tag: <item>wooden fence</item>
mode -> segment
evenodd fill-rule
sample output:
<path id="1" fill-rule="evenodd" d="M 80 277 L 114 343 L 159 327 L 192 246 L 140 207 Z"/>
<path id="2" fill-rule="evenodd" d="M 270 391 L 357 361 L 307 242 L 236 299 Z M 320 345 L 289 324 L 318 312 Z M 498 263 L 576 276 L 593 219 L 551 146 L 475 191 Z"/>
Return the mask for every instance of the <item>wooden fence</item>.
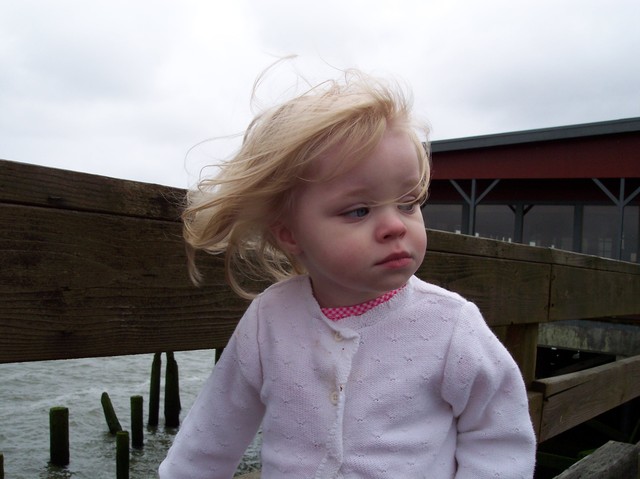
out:
<path id="1" fill-rule="evenodd" d="M 238 299 L 224 283 L 221 259 L 203 255 L 201 262 L 206 281 L 200 289 L 188 281 L 179 218 L 182 190 L 0 160 L 0 363 L 118 355 L 224 347 L 248 302 Z M 538 325 L 559 320 L 616 318 L 640 325 L 640 265 L 564 252 L 429 230 L 428 253 L 417 276 L 460 293 L 478 304 L 490 326 L 507 346 L 521 368 L 529 389 L 530 410 L 540 442 L 640 395 L 640 355 L 587 370 L 552 378 L 535 378 Z"/>

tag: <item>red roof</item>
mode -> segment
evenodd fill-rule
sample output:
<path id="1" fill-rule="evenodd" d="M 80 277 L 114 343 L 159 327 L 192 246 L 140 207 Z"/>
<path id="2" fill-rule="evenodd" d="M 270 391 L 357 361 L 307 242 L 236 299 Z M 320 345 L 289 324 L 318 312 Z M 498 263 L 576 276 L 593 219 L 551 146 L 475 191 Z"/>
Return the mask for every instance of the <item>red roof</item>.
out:
<path id="1" fill-rule="evenodd" d="M 432 179 L 516 179 L 587 178 L 640 178 L 640 118 L 615 121 L 483 136 L 432 142 Z"/>

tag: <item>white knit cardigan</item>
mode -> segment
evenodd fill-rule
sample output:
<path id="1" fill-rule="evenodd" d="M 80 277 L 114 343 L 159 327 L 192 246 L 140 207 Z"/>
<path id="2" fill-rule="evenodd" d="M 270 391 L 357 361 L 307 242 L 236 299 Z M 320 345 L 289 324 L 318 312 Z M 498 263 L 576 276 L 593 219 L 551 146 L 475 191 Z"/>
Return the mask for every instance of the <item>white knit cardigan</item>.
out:
<path id="1" fill-rule="evenodd" d="M 363 314 L 333 322 L 324 317 L 312 294 L 309 278 L 302 276 L 273 285 L 252 302 L 186 419 L 160 469 L 160 478 L 231 479 L 245 450 L 262 422 L 262 479 L 311 478 L 412 478 L 532 478 L 536 443 L 528 411 L 526 391 L 519 370 L 507 351 L 489 329 L 476 306 L 458 295 L 412 277 L 406 287 L 388 301 Z"/>

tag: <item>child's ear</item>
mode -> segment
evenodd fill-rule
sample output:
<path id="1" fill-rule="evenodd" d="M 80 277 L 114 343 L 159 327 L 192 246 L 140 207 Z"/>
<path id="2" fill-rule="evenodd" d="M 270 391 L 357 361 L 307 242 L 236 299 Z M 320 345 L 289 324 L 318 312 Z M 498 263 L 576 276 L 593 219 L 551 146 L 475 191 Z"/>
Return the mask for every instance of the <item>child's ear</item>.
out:
<path id="1" fill-rule="evenodd" d="M 296 240 L 292 230 L 288 226 L 281 222 L 279 222 L 271 227 L 271 232 L 281 248 L 286 252 L 292 255 L 297 255 L 301 253 L 301 249 Z"/>

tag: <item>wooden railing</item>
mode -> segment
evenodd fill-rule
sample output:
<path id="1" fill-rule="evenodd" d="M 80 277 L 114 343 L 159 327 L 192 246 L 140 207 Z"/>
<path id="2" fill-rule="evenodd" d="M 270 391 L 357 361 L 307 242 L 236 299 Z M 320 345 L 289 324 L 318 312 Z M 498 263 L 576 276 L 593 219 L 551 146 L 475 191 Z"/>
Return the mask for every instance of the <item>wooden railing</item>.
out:
<path id="1" fill-rule="evenodd" d="M 221 259 L 204 255 L 200 261 L 206 280 L 200 289 L 188 281 L 179 218 L 183 190 L 35 166 L 0 160 L 0 363 L 215 348 L 224 347 L 248 302 L 238 299 L 224 283 Z M 517 360 L 529 389 L 530 410 L 540 442 L 640 395 L 640 355 L 587 370 L 553 378 L 535 378 L 538 324 L 568 319 L 623 318 L 636 324 L 640 311 L 640 265 L 429 230 L 428 253 L 417 276 L 460 293 L 477 303 L 491 327 Z"/>

